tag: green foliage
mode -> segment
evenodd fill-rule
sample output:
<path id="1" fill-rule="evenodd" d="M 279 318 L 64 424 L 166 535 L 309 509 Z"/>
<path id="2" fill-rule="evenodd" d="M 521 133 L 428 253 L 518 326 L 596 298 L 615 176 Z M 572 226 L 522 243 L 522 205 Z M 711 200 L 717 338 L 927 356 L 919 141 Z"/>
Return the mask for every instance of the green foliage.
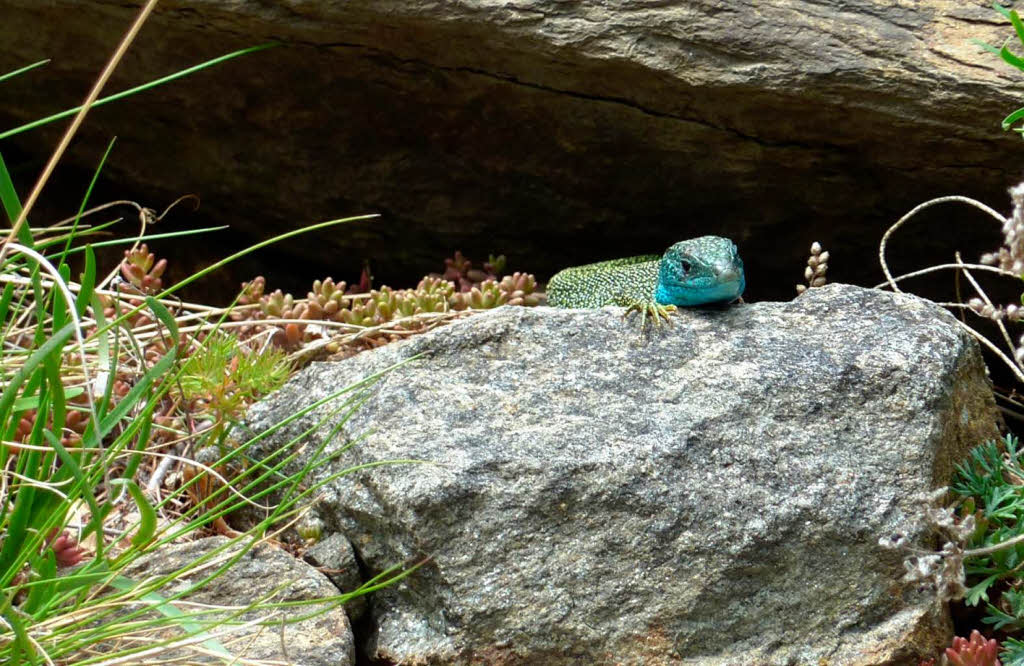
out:
<path id="1" fill-rule="evenodd" d="M 267 43 L 229 53 L 182 70 L 166 76 L 97 100 L 92 107 L 104 105 L 193 74 L 231 59 L 278 46 L 276 42 Z M 0 133 L 0 139 L 4 139 L 15 135 L 56 121 L 73 115 L 80 111 L 82 107 L 75 107 Z M 46 60 L 30 65 L 5 75 L 0 75 L 0 81 L 50 62 Z"/>
<path id="2" fill-rule="evenodd" d="M 1013 638 L 1003 639 L 1002 646 L 1003 651 L 1001 655 L 1004 666 L 1024 666 L 1024 642 Z"/>
<path id="3" fill-rule="evenodd" d="M 183 368 L 180 385 L 187 400 L 200 399 L 215 407 L 218 412 L 237 415 L 239 406 L 245 401 L 252 401 L 279 388 L 288 377 L 290 366 L 284 353 L 272 348 L 264 350 L 242 347 L 236 337 L 219 331 L 208 336 L 196 352 L 190 355 Z"/>
<path id="4" fill-rule="evenodd" d="M 980 40 L 973 40 L 983 48 L 997 55 L 1010 65 L 1024 72 L 1024 59 L 1011 51 L 1008 45 L 1012 38 L 1008 38 L 999 49 Z M 1001 14 L 1010 20 L 1018 40 L 1024 45 L 1024 23 L 1016 10 L 1006 8 L 996 2 L 993 7 Z M 1018 127 L 1012 127 L 1018 122 L 1024 120 L 1024 106 L 1007 116 L 1002 122 L 1002 127 L 1004 131 L 1011 129 L 1019 133 L 1024 137 L 1024 126 Z"/>
<path id="5" fill-rule="evenodd" d="M 284 469 L 298 462 L 299 446 L 286 446 L 261 459 L 248 459 L 230 488 L 210 482 L 210 469 L 243 458 L 263 433 L 234 447 L 209 467 L 195 466 L 186 484 L 166 488 L 157 496 L 146 495 L 139 477 L 164 457 L 149 447 L 181 405 L 202 403 L 212 431 L 223 433 L 253 399 L 281 385 L 290 369 L 281 352 L 258 350 L 217 329 L 217 323 L 189 321 L 191 334 L 180 329 L 177 317 L 161 299 L 198 278 L 255 249 L 308 231 L 349 221 L 335 220 L 289 232 L 228 257 L 166 289 L 162 283 L 163 266 L 144 245 L 130 249 L 120 269 L 127 282 L 127 296 L 105 288 L 92 246 L 80 242 L 89 231 L 80 225 L 92 184 L 72 224 L 53 236 L 53 228 L 19 225 L 15 243 L 0 244 L 0 478 L 0 664 L 131 662 L 132 654 L 189 638 L 205 653 L 235 664 L 238 657 L 207 633 L 226 620 L 205 610 L 184 609 L 176 602 L 225 571 L 258 541 L 305 509 L 325 484 L 355 467 L 311 485 L 306 479 L 312 469 L 325 463 L 326 440 L 292 473 Z M 261 498 L 268 508 L 261 521 L 220 549 L 163 577 L 137 581 L 123 575 L 126 566 L 166 544 L 210 527 L 242 505 Z M 239 612 L 292 608 L 286 623 L 324 612 L 409 574 L 396 568 L 378 574 L 357 591 L 312 603 L 263 599 Z M 274 429 L 332 401 L 341 401 L 332 414 L 345 420 L 360 403 L 350 396 L 377 378 L 371 377 L 295 414 Z M 0 157 L 0 203 L 12 225 L 23 213 L 21 200 Z M 100 101 L 110 101 L 260 48 L 240 51 Z M 163 588 L 198 567 L 209 567 L 195 584 L 169 597 Z M 135 522 L 120 527 L 110 521 L 116 507 L 134 507 Z M 75 109 L 0 134 L 0 139 L 79 111 Z M 69 257 L 81 253 L 81 271 L 73 281 Z M 0 81 L 32 70 L 43 62 L 0 76 Z M 190 503 L 196 488 L 205 484 L 202 501 Z M 237 551 L 221 563 L 220 554 L 229 547 Z M 56 255 L 42 254 L 56 245 Z"/>
<path id="6" fill-rule="evenodd" d="M 974 513 L 978 526 L 967 545 L 970 549 L 986 548 L 1007 541 L 1024 533 L 1024 489 L 1010 479 L 1024 479 L 1024 473 L 1018 462 L 1018 441 L 1010 434 L 1000 443 L 989 441 L 973 449 L 968 459 L 957 467 L 951 490 L 966 499 L 961 513 Z M 1024 542 L 1015 547 L 998 550 L 990 554 L 968 559 L 965 564 L 967 574 L 978 581 L 968 590 L 967 603 L 974 606 L 980 601 L 989 601 L 989 590 L 997 581 L 1015 577 L 1015 569 L 1024 558 Z M 1006 453 L 1004 460 L 1003 447 Z"/>
<path id="7" fill-rule="evenodd" d="M 183 397 L 198 415 L 211 418 L 216 425 L 209 433 L 218 442 L 231 426 L 241 420 L 247 407 L 261 397 L 281 387 L 289 376 L 291 365 L 285 353 L 276 347 L 261 349 L 240 341 L 237 337 L 216 330 L 206 338 L 184 363 L 179 381 Z"/>
<path id="8" fill-rule="evenodd" d="M 976 529 L 968 541 L 964 566 L 970 586 L 966 598 L 968 606 L 984 602 L 987 612 L 983 622 L 1010 634 L 1024 630 L 1024 592 L 1020 591 L 1020 571 L 1024 566 L 1024 469 L 1021 465 L 1020 442 L 1012 435 L 1006 435 L 1001 442 L 988 441 L 972 450 L 967 460 L 958 466 L 950 489 L 962 498 L 960 513 L 963 518 L 974 516 Z M 1012 639 L 1004 642 L 1002 657 L 1007 664 L 1024 664 L 1024 644 Z"/>

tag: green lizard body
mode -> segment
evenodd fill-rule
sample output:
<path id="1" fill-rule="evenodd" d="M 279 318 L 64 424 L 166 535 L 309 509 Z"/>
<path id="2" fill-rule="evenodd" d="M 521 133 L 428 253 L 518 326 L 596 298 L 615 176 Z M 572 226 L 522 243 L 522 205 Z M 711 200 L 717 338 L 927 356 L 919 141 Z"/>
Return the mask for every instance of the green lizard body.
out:
<path id="1" fill-rule="evenodd" d="M 564 308 L 594 308 L 609 305 L 621 305 L 641 312 L 644 321 L 649 313 L 656 323 L 677 307 L 734 301 L 740 297 L 745 287 L 743 265 L 733 241 L 717 236 L 706 236 L 675 243 L 662 255 L 645 255 L 596 263 L 562 270 L 549 281 L 547 289 L 548 304 Z"/>

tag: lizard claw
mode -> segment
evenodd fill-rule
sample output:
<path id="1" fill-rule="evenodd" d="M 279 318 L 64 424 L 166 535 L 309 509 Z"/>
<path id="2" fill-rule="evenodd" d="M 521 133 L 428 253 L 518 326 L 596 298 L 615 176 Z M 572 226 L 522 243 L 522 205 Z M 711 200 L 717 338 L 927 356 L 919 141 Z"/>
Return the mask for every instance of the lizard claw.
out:
<path id="1" fill-rule="evenodd" d="M 639 312 L 641 317 L 640 326 L 641 332 L 645 328 L 647 317 L 650 316 L 654 326 L 660 327 L 662 318 L 668 325 L 672 324 L 670 317 L 678 308 L 674 305 L 664 305 L 652 302 L 635 302 L 629 304 L 623 316 L 624 320 L 632 312 Z"/>

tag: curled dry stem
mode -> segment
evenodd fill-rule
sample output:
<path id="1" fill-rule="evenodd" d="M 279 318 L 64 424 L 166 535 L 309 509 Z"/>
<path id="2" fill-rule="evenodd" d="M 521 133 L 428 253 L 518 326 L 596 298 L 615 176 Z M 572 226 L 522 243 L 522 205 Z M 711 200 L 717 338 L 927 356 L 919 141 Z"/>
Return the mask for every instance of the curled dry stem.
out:
<path id="1" fill-rule="evenodd" d="M 990 306 L 995 307 L 985 291 L 981 287 L 975 279 L 966 265 L 962 263 L 960 252 L 955 252 L 956 263 L 961 267 L 961 272 L 982 299 L 984 303 Z M 1013 349 L 1014 345 L 1002 320 L 993 320 L 997 326 L 1006 344 L 1009 348 Z M 1017 363 L 1018 369 L 1021 364 Z"/>
<path id="2" fill-rule="evenodd" d="M 958 202 L 970 205 L 988 214 L 1002 225 L 1007 224 L 1007 218 L 988 206 L 974 199 L 958 195 L 951 195 L 930 200 L 918 205 L 902 217 L 885 232 L 879 244 L 879 260 L 886 282 L 875 287 L 889 286 L 895 293 L 903 293 L 896 282 L 910 277 L 914 277 L 945 269 L 953 269 L 963 274 L 986 303 L 991 305 L 991 301 L 967 269 L 992 271 L 1004 276 L 1020 279 L 1019 275 L 998 267 L 975 264 L 965 264 L 956 252 L 956 263 L 934 266 L 897 277 L 893 277 L 886 260 L 886 249 L 892 234 L 918 213 L 934 205 L 951 202 Z M 962 321 L 958 320 L 958 324 L 980 343 L 999 357 L 1014 374 L 1018 380 L 1024 383 L 1024 369 L 1017 360 L 1007 355 L 989 340 Z M 1015 348 L 1002 322 L 997 322 L 1004 340 L 1010 349 Z"/>
<path id="3" fill-rule="evenodd" d="M 902 217 L 886 231 L 880 242 L 879 251 L 879 259 L 882 270 L 886 278 L 886 283 L 894 292 L 901 293 L 889 269 L 885 256 L 886 247 L 892 234 L 915 215 L 925 209 L 938 204 L 950 202 L 958 202 L 965 203 L 986 212 L 1002 224 L 1006 224 L 1006 218 L 993 209 L 978 201 L 970 198 L 958 195 L 951 195 L 930 200 L 918 205 Z"/>
<path id="4" fill-rule="evenodd" d="M 180 197 L 167 206 L 160 214 L 156 215 L 154 210 L 140 205 L 136 202 L 123 200 L 108 203 L 88 211 L 90 213 L 115 205 L 129 205 L 134 207 L 138 210 L 140 225 L 138 234 L 127 252 L 130 253 L 136 251 L 145 236 L 148 225 L 153 225 L 159 222 L 176 206 L 180 203 L 187 200 L 194 200 L 194 210 L 199 208 L 199 197 L 193 194 L 188 194 Z M 120 271 L 119 263 L 109 274 L 97 283 L 97 289 L 105 289 L 118 275 Z"/>

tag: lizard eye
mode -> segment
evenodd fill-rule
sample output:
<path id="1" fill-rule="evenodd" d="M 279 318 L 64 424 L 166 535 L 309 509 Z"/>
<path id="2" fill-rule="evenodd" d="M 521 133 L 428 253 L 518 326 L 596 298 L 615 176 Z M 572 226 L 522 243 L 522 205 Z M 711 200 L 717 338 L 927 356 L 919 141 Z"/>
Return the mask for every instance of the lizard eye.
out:
<path id="1" fill-rule="evenodd" d="M 691 261 L 684 259 L 680 260 L 680 264 L 684 273 L 689 273 L 692 267 Z"/>

